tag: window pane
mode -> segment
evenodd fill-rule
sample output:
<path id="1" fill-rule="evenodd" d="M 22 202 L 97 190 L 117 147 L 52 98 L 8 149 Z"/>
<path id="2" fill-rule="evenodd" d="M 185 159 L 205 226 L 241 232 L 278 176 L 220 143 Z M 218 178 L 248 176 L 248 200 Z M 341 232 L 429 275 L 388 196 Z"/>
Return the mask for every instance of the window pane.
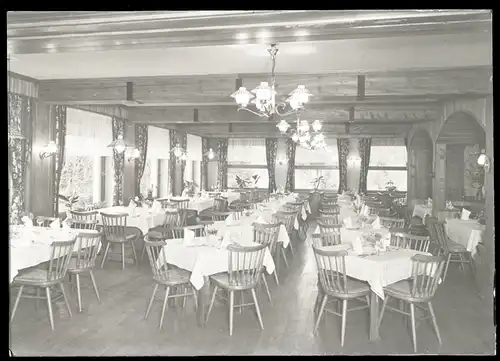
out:
<path id="1" fill-rule="evenodd" d="M 267 165 L 266 156 L 265 143 L 265 139 L 237 138 L 239 139 L 229 139 L 227 159 L 229 164 L 261 165 Z"/>
<path id="2" fill-rule="evenodd" d="M 338 150 L 337 146 L 336 139 L 326 139 L 327 148 L 323 149 L 313 150 L 309 150 L 298 146 L 296 149 L 295 165 L 325 165 L 334 167 L 338 167 Z"/>
<path id="3" fill-rule="evenodd" d="M 325 182 L 325 189 L 336 190 L 338 189 L 339 177 L 339 171 L 335 169 L 336 170 L 330 170 L 309 168 L 307 169 L 295 169 L 295 189 L 313 189 L 314 187 L 313 183 L 310 183 L 316 178 L 323 175 Z"/>
<path id="4" fill-rule="evenodd" d="M 385 186 L 388 181 L 392 181 L 396 186 L 398 191 L 407 191 L 407 171 L 385 170 L 372 170 L 374 169 L 368 171 L 367 182 L 367 189 L 372 191 L 377 190 L 385 190 Z"/>
<path id="5" fill-rule="evenodd" d="M 79 196 L 81 203 L 91 203 L 93 195 L 93 166 L 94 156 L 81 156 L 67 155 L 65 158 L 64 166 L 61 173 L 61 179 L 60 183 L 59 194 L 66 196 L 70 196 L 74 193 Z"/>
<path id="6" fill-rule="evenodd" d="M 152 167 L 153 163 L 153 162 L 157 162 L 157 159 L 153 159 L 147 158 L 146 161 L 143 175 L 141 179 L 140 186 L 140 192 L 143 197 L 147 197 L 148 193 L 148 189 L 154 189 L 153 181 Z"/>
<path id="7" fill-rule="evenodd" d="M 245 179 L 251 179 L 255 175 L 261 176 L 260 177 L 257 183 L 257 188 L 268 188 L 269 182 L 268 171 L 264 168 L 257 169 L 241 168 L 228 168 L 228 188 L 238 188 L 238 185 L 236 181 L 236 176 Z M 249 186 L 253 188 L 253 184 Z"/>
<path id="8" fill-rule="evenodd" d="M 407 151 L 405 146 L 372 146 L 370 153 L 370 166 L 407 166 Z"/>

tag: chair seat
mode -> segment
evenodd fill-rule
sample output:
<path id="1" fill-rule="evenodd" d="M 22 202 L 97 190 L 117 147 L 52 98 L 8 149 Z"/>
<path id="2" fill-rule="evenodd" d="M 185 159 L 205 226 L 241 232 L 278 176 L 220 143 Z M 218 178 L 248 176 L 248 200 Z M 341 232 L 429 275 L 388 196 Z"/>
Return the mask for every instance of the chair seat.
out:
<path id="1" fill-rule="evenodd" d="M 461 244 L 458 243 L 450 240 L 449 239 L 447 243 L 448 249 L 449 251 L 454 253 L 457 252 L 467 252 L 467 251 L 466 247 Z"/>
<path id="2" fill-rule="evenodd" d="M 348 299 L 360 297 L 366 295 L 370 293 L 370 286 L 366 282 L 351 278 L 347 278 L 347 293 L 341 293 L 329 291 L 326 293 L 334 297 L 344 299 Z"/>
<path id="3" fill-rule="evenodd" d="M 87 267 L 81 262 L 78 268 L 77 265 L 76 258 L 71 258 L 68 267 L 67 272 L 75 274 L 76 273 L 82 273 L 87 271 L 91 268 L 89 267 Z"/>
<path id="4" fill-rule="evenodd" d="M 229 279 L 229 273 L 221 273 L 209 277 L 218 286 L 225 289 L 238 290 L 236 291 L 251 289 L 255 287 L 256 287 L 256 283 L 254 284 L 250 284 L 240 285 L 230 284 Z"/>
<path id="5" fill-rule="evenodd" d="M 190 272 L 183 269 L 178 268 L 175 268 L 167 270 L 168 280 L 163 279 L 156 276 L 154 276 L 154 278 L 157 282 L 165 285 L 170 286 L 178 285 L 188 283 L 190 282 L 191 273 Z"/>
<path id="6" fill-rule="evenodd" d="M 427 302 L 430 298 L 415 297 L 411 295 L 411 281 L 407 280 L 403 280 L 396 283 L 384 287 L 384 293 L 389 296 L 405 301 L 410 302 Z"/>
<path id="7" fill-rule="evenodd" d="M 22 284 L 27 285 L 36 285 L 43 286 L 51 284 L 56 283 L 61 280 L 51 281 L 47 281 L 48 273 L 47 269 L 33 268 L 22 272 L 14 278 L 14 283 Z"/>
<path id="8" fill-rule="evenodd" d="M 130 233 L 123 235 L 125 236 L 118 237 L 114 236 L 110 238 L 106 237 L 106 240 L 111 243 L 124 243 L 129 241 L 137 237 L 137 233 L 133 232 L 135 233 Z"/>

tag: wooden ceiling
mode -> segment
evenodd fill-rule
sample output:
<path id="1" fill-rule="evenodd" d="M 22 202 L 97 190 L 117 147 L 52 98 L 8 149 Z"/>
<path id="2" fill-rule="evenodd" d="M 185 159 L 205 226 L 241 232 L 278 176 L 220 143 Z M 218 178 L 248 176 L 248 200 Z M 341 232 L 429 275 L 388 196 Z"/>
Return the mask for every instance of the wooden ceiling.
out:
<path id="1" fill-rule="evenodd" d="M 108 50 L 150 49 L 157 47 L 179 47 L 291 42 L 436 34 L 482 33 L 491 31 L 491 11 L 479 10 L 368 11 L 361 10 L 342 11 L 258 11 L 154 12 L 8 12 L 8 48 L 12 54 L 27 54 Z M 278 93 L 280 101 L 299 84 L 304 84 L 314 95 L 301 118 L 309 120 L 323 120 L 325 135 L 380 136 L 401 136 L 406 134 L 415 122 L 434 121 L 439 115 L 439 105 L 443 100 L 460 97 L 481 97 L 492 93 L 492 67 L 481 67 L 396 70 L 364 72 L 310 73 L 310 69 L 303 71 L 310 74 L 277 74 Z M 221 74 L 203 76 L 131 77 L 117 78 L 46 80 L 39 81 L 39 97 L 48 102 L 69 105 L 115 115 L 126 113 L 130 123 L 148 123 L 206 136 L 255 137 L 277 135 L 276 120 L 266 120 L 245 112 L 237 112 L 235 103 L 229 96 L 240 83 L 250 89 L 269 78 L 269 74 Z M 296 117 L 286 117 L 292 122 Z M 247 37 L 240 36 L 244 30 Z"/>

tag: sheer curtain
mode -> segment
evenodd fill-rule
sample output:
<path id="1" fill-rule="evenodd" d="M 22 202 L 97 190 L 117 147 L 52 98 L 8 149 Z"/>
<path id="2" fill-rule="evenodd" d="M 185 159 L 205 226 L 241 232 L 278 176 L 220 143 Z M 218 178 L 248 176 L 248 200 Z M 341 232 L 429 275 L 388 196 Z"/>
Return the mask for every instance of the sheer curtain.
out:
<path id="1" fill-rule="evenodd" d="M 228 138 L 220 138 L 217 143 L 218 164 L 217 179 L 217 188 L 220 190 L 227 188 L 227 168 L 228 160 L 227 162 L 228 150 Z"/>
<path id="2" fill-rule="evenodd" d="M 146 162 L 150 165 L 149 180 L 145 180 L 143 182 L 147 181 L 149 184 L 143 184 L 144 194 L 148 188 L 152 189 L 154 196 L 164 196 L 169 192 L 170 178 L 165 176 L 170 173 L 169 168 L 171 153 L 170 130 L 150 125 L 148 128 L 148 144 L 147 157 Z M 160 162 L 162 165 L 160 170 L 158 166 Z"/>

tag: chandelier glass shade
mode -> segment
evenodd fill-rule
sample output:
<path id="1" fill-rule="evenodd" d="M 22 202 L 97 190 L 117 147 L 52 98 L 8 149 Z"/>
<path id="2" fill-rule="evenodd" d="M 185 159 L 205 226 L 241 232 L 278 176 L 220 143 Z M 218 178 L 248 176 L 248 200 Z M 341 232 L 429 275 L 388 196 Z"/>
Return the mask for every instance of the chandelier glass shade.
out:
<path id="1" fill-rule="evenodd" d="M 274 115 L 283 116 L 293 114 L 301 110 L 308 101 L 312 94 L 306 89 L 304 85 L 300 85 L 289 94 L 285 102 L 276 103 L 276 97 L 277 93 L 275 89 L 276 85 L 275 72 L 276 60 L 276 56 L 278 52 L 276 45 L 272 44 L 268 51 L 271 57 L 272 65 L 271 78 L 271 82 L 261 82 L 260 85 L 251 91 L 247 91 L 246 87 L 241 87 L 231 95 L 235 100 L 238 106 L 238 111 L 245 110 L 261 117 L 269 118 Z M 253 110 L 248 106 L 252 105 Z"/>
<path id="2" fill-rule="evenodd" d="M 284 120 L 281 120 L 277 125 L 277 127 L 283 135 L 287 134 L 290 129 L 291 139 L 295 142 L 300 146 L 304 148 L 312 150 L 326 148 L 325 138 L 322 132 L 321 134 L 322 125 L 320 121 L 316 120 L 310 124 L 307 120 L 301 120 L 297 117 L 296 126 L 292 131 L 290 124 Z"/>
<path id="3" fill-rule="evenodd" d="M 124 153 L 127 147 L 127 146 L 123 139 L 123 134 L 118 134 L 117 137 L 118 138 L 107 146 L 113 148 L 119 153 Z"/>

